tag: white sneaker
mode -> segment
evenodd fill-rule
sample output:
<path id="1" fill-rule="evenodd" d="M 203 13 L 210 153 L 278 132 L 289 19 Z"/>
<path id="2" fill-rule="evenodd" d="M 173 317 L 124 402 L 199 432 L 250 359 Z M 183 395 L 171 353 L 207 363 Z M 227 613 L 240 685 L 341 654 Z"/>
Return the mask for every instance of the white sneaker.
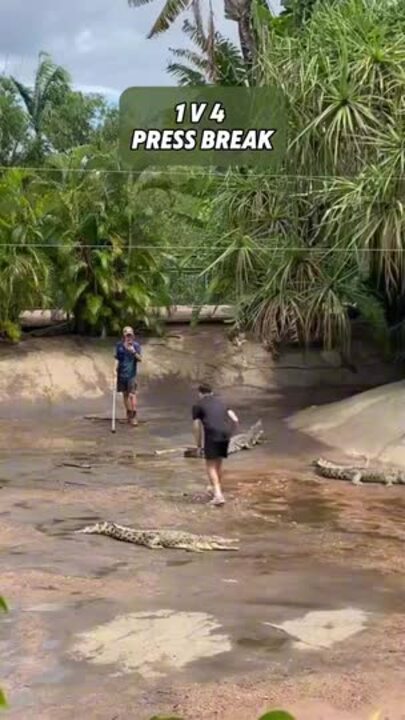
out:
<path id="1" fill-rule="evenodd" d="M 220 496 L 214 496 L 212 500 L 211 500 L 209 504 L 215 506 L 221 506 L 225 504 L 225 500 L 223 496 L 222 495 Z"/>

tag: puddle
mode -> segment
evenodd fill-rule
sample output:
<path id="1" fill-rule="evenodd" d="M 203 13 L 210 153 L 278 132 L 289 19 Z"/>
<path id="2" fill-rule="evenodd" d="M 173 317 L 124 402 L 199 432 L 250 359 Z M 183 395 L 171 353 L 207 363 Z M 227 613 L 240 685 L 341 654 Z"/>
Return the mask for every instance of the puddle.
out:
<path id="1" fill-rule="evenodd" d="M 94 577 L 101 578 L 106 577 L 112 574 L 118 570 L 122 568 L 128 568 L 128 562 L 118 562 L 98 570 L 94 570 Z"/>
<path id="2" fill-rule="evenodd" d="M 336 519 L 339 513 L 339 509 L 316 496 L 301 499 L 295 498 L 291 504 L 288 504 L 278 498 L 272 498 L 258 502 L 252 505 L 252 509 L 262 517 L 267 519 L 268 517 L 288 520 L 300 524 L 305 524 L 313 526 L 322 526 L 326 523 L 330 524 Z"/>
<path id="3" fill-rule="evenodd" d="M 145 612 L 135 613 L 115 618 L 112 622 L 96 627 L 92 631 L 79 635 L 71 653 L 78 659 L 86 659 L 90 662 L 99 665 L 117 665 L 121 673 L 138 672 L 144 679 L 163 677 L 173 670 L 179 670 L 194 661 L 215 656 L 230 651 L 232 647 L 229 637 L 219 633 L 220 626 L 214 618 L 204 613 L 177 612 L 170 610 L 162 610 L 155 613 Z"/>
<path id="4" fill-rule="evenodd" d="M 278 628 L 274 627 L 275 632 L 272 636 L 262 637 L 263 636 L 249 637 L 240 637 L 236 642 L 238 646 L 247 650 L 254 650 L 258 651 L 263 650 L 270 652 L 281 649 L 288 641 L 288 637 L 285 633 L 281 632 Z"/>
<path id="5" fill-rule="evenodd" d="M 66 603 L 60 603 L 56 602 L 54 603 L 47 603 L 39 604 L 26 608 L 24 612 L 36 612 L 43 613 L 52 612 L 56 612 L 66 609 Z"/>
<path id="6" fill-rule="evenodd" d="M 33 679 L 32 682 L 33 685 L 58 685 L 64 682 L 71 672 L 57 663 L 56 666 L 54 666 L 49 670 L 45 672 L 38 677 Z"/>
<path id="7" fill-rule="evenodd" d="M 58 640 L 47 640 L 42 643 L 42 649 L 46 651 L 54 650 L 58 648 L 60 644 Z"/>
<path id="8" fill-rule="evenodd" d="M 303 617 L 278 625 L 266 622 L 265 625 L 282 630 L 293 639 L 293 647 L 302 650 L 317 650 L 331 647 L 336 643 L 341 642 L 356 634 L 365 628 L 369 613 L 355 607 L 331 611 L 315 611 L 307 613 Z"/>

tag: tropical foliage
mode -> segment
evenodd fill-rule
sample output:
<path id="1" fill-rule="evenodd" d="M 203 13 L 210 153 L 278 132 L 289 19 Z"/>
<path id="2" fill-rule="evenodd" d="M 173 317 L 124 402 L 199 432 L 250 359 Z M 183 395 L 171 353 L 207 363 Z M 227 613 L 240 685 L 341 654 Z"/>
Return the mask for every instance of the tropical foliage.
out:
<path id="1" fill-rule="evenodd" d="M 369 0 L 349 0 L 316 6 L 309 22 L 294 36 L 278 32 L 270 22 L 262 27 L 260 62 L 256 71 L 264 84 L 272 83 L 283 91 L 288 102 L 289 144 L 285 164 L 278 177 L 230 171 L 211 206 L 211 222 L 221 229 L 218 242 L 212 245 L 212 261 L 207 269 L 214 291 L 226 287 L 239 305 L 243 317 L 271 344 L 294 338 L 299 341 L 320 340 L 326 345 L 350 346 L 350 308 L 355 309 L 384 340 L 387 323 L 402 323 L 404 304 L 404 120 L 405 47 L 403 43 L 404 8 L 395 2 L 387 5 Z"/>
<path id="2" fill-rule="evenodd" d="M 8 703 L 4 692 L 0 687 L 0 709 L 4 709 L 4 710 L 8 709 Z M 6 601 L 4 597 L 0 595 L 0 612 L 7 613 L 8 613 L 8 606 Z"/>
<path id="3" fill-rule="evenodd" d="M 238 324 L 252 328 L 272 350 L 285 342 L 317 342 L 349 351 L 353 316 L 360 316 L 384 347 L 392 333 L 398 341 L 405 333 L 404 210 L 405 10 L 400 1 L 354 0 L 284 3 L 285 12 L 277 19 L 260 0 L 252 4 L 251 29 L 255 36 L 255 64 L 248 68 L 244 55 L 216 30 L 212 11 L 203 22 L 201 6 L 192 2 L 193 16 L 183 22 L 188 47 L 173 51 L 169 71 L 180 84 L 272 84 L 282 91 L 287 103 L 288 151 L 277 175 L 240 168 L 224 174 L 179 168 L 133 175 L 121 170 L 117 150 L 117 111 L 98 96 L 87 96 L 73 90 L 68 74 L 42 53 L 32 88 L 8 77 L 0 78 L 0 332 L 17 339 L 19 312 L 32 307 L 57 306 L 69 312 L 77 332 L 112 333 L 124 322 L 152 322 L 155 305 L 179 303 L 232 302 L 236 307 Z M 165 6 L 173 15 L 190 4 Z"/>
<path id="4" fill-rule="evenodd" d="M 167 217 L 176 194 L 178 213 L 184 215 L 183 225 L 187 225 L 187 214 L 182 206 L 181 193 L 160 178 L 140 178 L 121 171 L 117 156 L 117 110 L 108 106 L 100 96 L 87 96 L 72 90 L 69 78 L 62 68 L 56 67 L 47 55 L 41 54 L 33 88 L 26 87 L 13 78 L 2 77 L 0 88 L 0 129 L 2 140 L 2 167 L 0 171 L 0 333 L 16 340 L 20 337 L 19 316 L 25 309 L 58 306 L 69 313 L 78 332 L 98 333 L 117 332 L 124 318 L 150 323 L 150 307 L 169 304 L 168 280 L 178 274 L 179 252 L 170 253 L 169 232 L 174 232 L 173 212 Z"/>
<path id="5" fill-rule="evenodd" d="M 217 84 L 223 86 L 242 86 L 247 84 L 247 72 L 242 56 L 236 46 L 215 29 L 213 14 L 211 12 L 207 29 L 205 29 L 201 16 L 197 13 L 193 24 L 187 18 L 183 24 L 183 31 L 185 35 L 195 45 L 196 50 L 184 48 L 170 50 L 176 60 L 169 63 L 167 67 L 169 73 L 176 79 L 178 84 L 184 86 L 192 86 L 212 84 Z"/>

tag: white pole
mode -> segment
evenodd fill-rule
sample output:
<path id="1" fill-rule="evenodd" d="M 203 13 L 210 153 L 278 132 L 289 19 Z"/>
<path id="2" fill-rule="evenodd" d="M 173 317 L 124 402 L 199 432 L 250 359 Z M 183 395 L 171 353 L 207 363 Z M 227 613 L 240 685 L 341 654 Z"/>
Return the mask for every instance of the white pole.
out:
<path id="1" fill-rule="evenodd" d="M 116 394 L 117 394 L 115 382 L 114 380 L 113 392 L 112 411 L 112 419 L 111 432 L 114 433 L 116 432 Z"/>

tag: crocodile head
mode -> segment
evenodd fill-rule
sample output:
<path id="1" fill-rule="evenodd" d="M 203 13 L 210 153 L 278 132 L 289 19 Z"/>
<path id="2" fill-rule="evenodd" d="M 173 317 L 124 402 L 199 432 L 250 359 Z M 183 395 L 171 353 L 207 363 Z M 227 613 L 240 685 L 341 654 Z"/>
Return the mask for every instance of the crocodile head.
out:
<path id="1" fill-rule="evenodd" d="M 263 438 L 264 432 L 263 425 L 261 420 L 258 420 L 252 428 L 251 430 L 251 434 L 255 441 L 261 440 Z"/>
<path id="2" fill-rule="evenodd" d="M 93 525 L 89 526 L 77 531 L 78 533 L 87 534 L 103 534 L 111 525 L 111 523 L 105 521 L 103 522 L 99 522 Z"/>

